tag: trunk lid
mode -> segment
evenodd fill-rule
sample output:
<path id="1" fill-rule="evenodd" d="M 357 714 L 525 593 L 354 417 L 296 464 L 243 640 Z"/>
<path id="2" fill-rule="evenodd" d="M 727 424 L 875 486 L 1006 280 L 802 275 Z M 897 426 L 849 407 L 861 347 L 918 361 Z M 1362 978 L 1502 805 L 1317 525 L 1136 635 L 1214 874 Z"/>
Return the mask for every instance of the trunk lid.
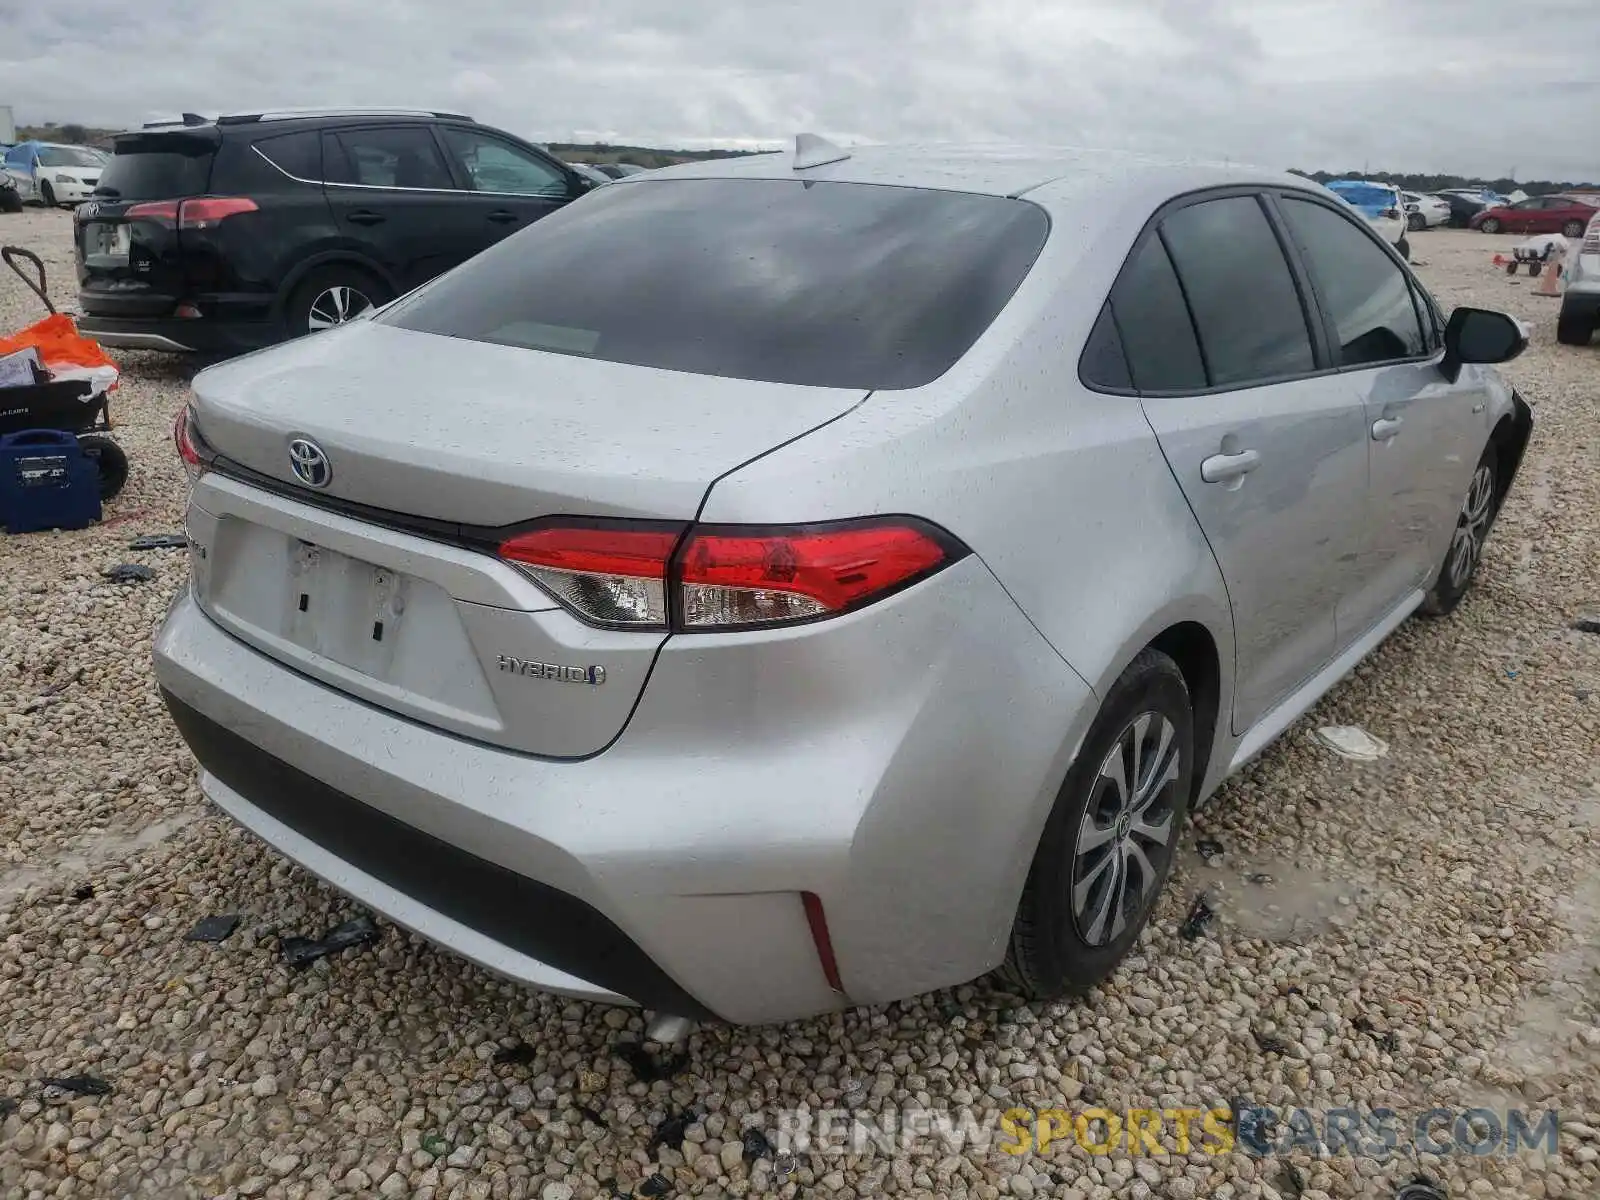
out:
<path id="1" fill-rule="evenodd" d="M 562 759 L 601 751 L 622 731 L 665 634 L 593 629 L 562 609 L 516 568 L 450 536 L 458 526 L 497 527 L 553 515 L 693 520 L 711 483 L 722 474 L 850 410 L 865 393 L 700 376 L 472 342 L 360 322 L 211 368 L 196 378 L 194 410 L 199 434 L 226 462 L 200 479 L 188 518 L 196 599 L 215 621 L 259 650 L 331 686 L 421 722 L 512 749 Z M 290 435 L 314 440 L 332 467 L 325 489 L 305 488 L 290 469 Z M 352 504 L 385 510 L 368 521 Z"/>
<path id="2" fill-rule="evenodd" d="M 508 525 L 551 514 L 693 519 L 709 485 L 723 473 L 850 410 L 866 392 L 697 375 L 445 337 L 364 321 L 208 369 L 195 379 L 196 411 L 202 435 L 220 454 L 256 472 L 298 487 L 287 450 L 290 435 L 307 435 L 325 452 L 333 471 L 323 495 L 408 515 L 480 526 Z"/>
<path id="3" fill-rule="evenodd" d="M 126 216 L 133 206 L 154 201 L 175 201 L 206 194 L 220 140 L 213 126 L 141 132 L 118 137 L 111 162 L 101 172 L 92 198 L 74 211 L 74 240 L 82 309 L 88 314 L 108 316 L 168 316 L 185 290 L 185 271 L 176 221 Z"/>

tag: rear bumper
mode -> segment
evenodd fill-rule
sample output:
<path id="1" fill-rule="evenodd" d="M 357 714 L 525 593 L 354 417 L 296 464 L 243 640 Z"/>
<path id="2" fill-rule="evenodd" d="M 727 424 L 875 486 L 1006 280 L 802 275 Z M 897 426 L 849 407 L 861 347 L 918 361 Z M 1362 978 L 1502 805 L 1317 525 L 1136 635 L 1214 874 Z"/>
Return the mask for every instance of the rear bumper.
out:
<path id="1" fill-rule="evenodd" d="M 155 643 L 156 678 L 202 767 L 201 787 L 212 801 L 281 852 L 376 911 L 498 973 L 547 991 L 756 1025 L 905 997 L 974 978 L 1000 963 L 1040 828 L 1096 706 L 1091 691 L 1047 645 L 975 558 L 879 605 L 817 628 L 668 640 L 626 731 L 605 753 L 581 762 L 538 759 L 423 727 L 298 674 L 225 633 L 185 594 L 174 606 Z M 804 910 L 804 892 L 821 898 L 844 990 L 828 985 Z"/>
<path id="2" fill-rule="evenodd" d="M 178 353 L 229 354 L 243 353 L 269 345 L 281 338 L 281 330 L 269 321 L 232 321 L 209 318 L 185 319 L 166 317 L 110 317 L 86 312 L 76 320 L 80 332 L 105 346 L 113 348 L 154 350 Z"/>

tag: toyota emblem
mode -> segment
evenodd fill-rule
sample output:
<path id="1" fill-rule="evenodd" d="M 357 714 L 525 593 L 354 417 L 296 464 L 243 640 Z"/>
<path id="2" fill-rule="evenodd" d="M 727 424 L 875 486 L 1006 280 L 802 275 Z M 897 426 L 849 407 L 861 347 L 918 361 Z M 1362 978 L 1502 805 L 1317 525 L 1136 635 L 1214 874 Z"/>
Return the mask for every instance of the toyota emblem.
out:
<path id="1" fill-rule="evenodd" d="M 297 437 L 290 440 L 288 450 L 291 468 L 297 479 L 306 486 L 318 489 L 326 488 L 331 480 L 332 470 L 327 454 L 314 442 L 304 437 Z"/>

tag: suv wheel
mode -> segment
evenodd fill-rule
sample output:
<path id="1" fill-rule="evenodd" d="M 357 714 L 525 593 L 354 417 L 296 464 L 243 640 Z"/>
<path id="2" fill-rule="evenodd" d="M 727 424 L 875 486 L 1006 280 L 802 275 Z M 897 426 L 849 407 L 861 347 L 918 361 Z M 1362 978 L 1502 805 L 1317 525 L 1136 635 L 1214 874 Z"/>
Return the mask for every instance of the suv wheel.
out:
<path id="1" fill-rule="evenodd" d="M 1594 316 L 1588 313 L 1570 312 L 1563 310 L 1558 317 L 1557 328 L 1557 339 L 1560 344 L 1579 346 L 1587 346 L 1592 338 L 1596 323 Z"/>
<path id="2" fill-rule="evenodd" d="M 1498 465 L 1495 445 L 1490 443 L 1475 470 L 1458 514 L 1458 520 L 1441 570 L 1423 603 L 1421 611 L 1428 615 L 1439 616 L 1447 615 L 1457 607 L 1470 587 L 1480 561 L 1484 545 L 1498 510 Z"/>
<path id="3" fill-rule="evenodd" d="M 1562 231 L 1565 236 L 1570 239 L 1577 239 L 1583 237 L 1586 229 L 1585 223 L 1578 220 L 1571 220 L 1564 225 Z"/>
<path id="4" fill-rule="evenodd" d="M 1409 263 L 1411 260 L 1411 250 L 1409 240 L 1403 236 L 1396 244 L 1395 248 L 1405 262 Z"/>
<path id="5" fill-rule="evenodd" d="M 1173 660 L 1158 651 L 1144 650 L 1113 685 L 1061 789 L 1036 852 L 1017 913 L 1002 976 L 1034 1000 L 1085 992 L 1109 975 L 1135 941 L 1153 909 L 1169 873 L 1186 814 L 1193 773 L 1193 717 L 1185 681 Z"/>
<path id="6" fill-rule="evenodd" d="M 389 290 L 375 278 L 355 267 L 331 266 L 314 270 L 296 287 L 285 310 L 289 336 L 296 337 L 330 328 L 346 322 L 372 308 L 389 302 Z"/>

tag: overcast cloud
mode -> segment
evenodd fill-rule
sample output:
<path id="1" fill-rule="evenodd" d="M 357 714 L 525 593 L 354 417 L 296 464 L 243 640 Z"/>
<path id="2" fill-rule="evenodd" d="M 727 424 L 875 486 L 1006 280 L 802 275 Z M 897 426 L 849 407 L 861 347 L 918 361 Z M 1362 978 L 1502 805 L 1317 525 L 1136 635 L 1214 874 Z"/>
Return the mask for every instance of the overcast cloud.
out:
<path id="1" fill-rule="evenodd" d="M 1595 116 L 1600 95 L 1600 7 L 1591 0 L 1252 0 L 807 0 L 231 0 L 9 0 L 0 14 L 0 104 L 11 103 L 19 121 L 123 125 L 175 114 L 314 104 L 401 104 L 456 108 L 534 140 L 598 140 L 664 146 L 769 144 L 803 128 L 854 141 L 1001 140 L 1134 148 L 1316 169 L 1376 168 L 1577 180 L 1600 180 Z"/>

